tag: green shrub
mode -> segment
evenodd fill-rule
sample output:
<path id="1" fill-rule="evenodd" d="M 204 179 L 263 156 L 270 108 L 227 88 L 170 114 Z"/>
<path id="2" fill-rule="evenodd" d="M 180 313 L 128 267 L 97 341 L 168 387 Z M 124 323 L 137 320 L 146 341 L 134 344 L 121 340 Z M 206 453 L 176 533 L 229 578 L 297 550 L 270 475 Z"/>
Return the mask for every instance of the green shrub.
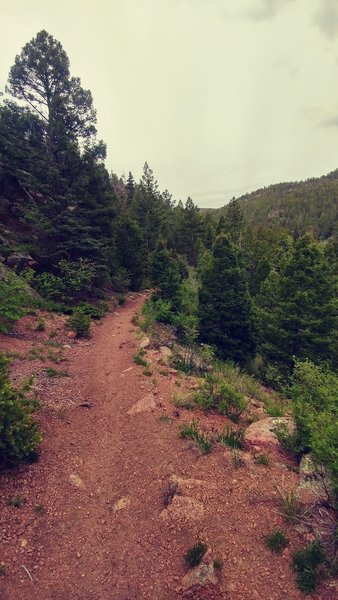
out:
<path id="1" fill-rule="evenodd" d="M 5 356 L 0 354 L 0 463 L 7 464 L 12 464 L 36 459 L 36 450 L 42 438 L 39 432 L 37 423 L 33 420 L 32 415 L 34 403 L 25 396 L 31 385 L 31 381 L 24 384 L 18 389 L 13 388 L 9 380 L 7 372 L 7 367 L 8 361 Z"/>
<path id="2" fill-rule="evenodd" d="M 270 464 L 270 460 L 268 455 L 264 453 L 259 453 L 261 454 L 257 454 L 254 459 L 257 464 L 264 466 L 269 466 Z"/>
<path id="3" fill-rule="evenodd" d="M 46 325 L 44 319 L 40 318 L 38 321 L 38 322 L 35 329 L 37 331 L 45 331 L 46 327 Z"/>
<path id="4" fill-rule="evenodd" d="M 247 406 L 247 402 L 246 402 L 243 394 L 232 387 L 232 385 L 227 382 L 222 372 L 218 370 L 218 372 L 208 374 L 205 378 L 204 383 L 195 397 L 196 402 L 206 410 L 210 410 L 214 409 L 218 412 L 227 416 L 236 423 L 240 416 Z"/>
<path id="5" fill-rule="evenodd" d="M 201 542 L 197 542 L 193 547 L 189 549 L 185 555 L 185 561 L 187 565 L 189 568 L 193 568 L 199 565 L 207 551 L 207 545 Z"/>
<path id="6" fill-rule="evenodd" d="M 9 506 L 17 508 L 21 508 L 25 502 L 24 498 L 20 495 L 16 495 L 9 497 L 6 501 L 7 506 Z"/>
<path id="7" fill-rule="evenodd" d="M 237 430 L 232 430 L 231 428 L 227 428 L 218 438 L 218 441 L 222 444 L 230 447 L 235 449 L 242 449 L 244 440 L 244 430 L 241 429 Z"/>
<path id="8" fill-rule="evenodd" d="M 212 443 L 204 434 L 199 431 L 196 421 L 193 420 L 190 424 L 185 424 L 181 426 L 180 431 L 180 437 L 183 439 L 190 439 L 194 441 L 197 445 L 199 449 L 202 454 L 209 454 L 212 448 Z"/>
<path id="9" fill-rule="evenodd" d="M 28 307 L 32 305 L 32 296 L 29 290 L 28 281 L 30 278 L 30 272 L 25 278 L 24 274 L 19 277 L 14 273 L 6 269 L 0 265 L 0 332 L 7 333 L 14 326 L 15 322 L 25 314 Z"/>
<path id="10" fill-rule="evenodd" d="M 91 319 L 90 316 L 85 313 L 81 308 L 82 307 L 78 307 L 73 310 L 72 314 L 69 318 L 67 322 L 67 327 L 72 330 L 76 332 L 77 337 L 88 337 L 89 335 Z"/>
<path id="11" fill-rule="evenodd" d="M 143 357 L 146 355 L 146 351 L 143 349 L 141 347 L 133 357 L 135 364 L 145 367 L 149 366 L 147 360 Z"/>
<path id="12" fill-rule="evenodd" d="M 82 311 L 93 319 L 100 319 L 105 316 L 109 309 L 108 303 L 102 300 L 93 304 L 86 302 L 81 302 L 78 304 L 78 308 L 81 308 Z"/>
<path id="13" fill-rule="evenodd" d="M 286 536 L 282 530 L 276 530 L 266 536 L 265 539 L 266 544 L 269 549 L 276 553 L 280 553 L 288 546 L 289 542 Z"/>
<path id="14" fill-rule="evenodd" d="M 126 295 L 122 294 L 121 294 L 117 297 L 117 301 L 119 306 L 123 306 L 125 303 L 127 298 Z"/>
<path id="15" fill-rule="evenodd" d="M 300 590 L 306 593 L 310 593 L 315 591 L 320 580 L 320 575 L 317 568 L 324 563 L 326 559 L 325 554 L 319 541 L 315 541 L 304 548 L 295 552 L 293 556 L 292 567 L 297 574 L 296 578 L 297 584 Z"/>

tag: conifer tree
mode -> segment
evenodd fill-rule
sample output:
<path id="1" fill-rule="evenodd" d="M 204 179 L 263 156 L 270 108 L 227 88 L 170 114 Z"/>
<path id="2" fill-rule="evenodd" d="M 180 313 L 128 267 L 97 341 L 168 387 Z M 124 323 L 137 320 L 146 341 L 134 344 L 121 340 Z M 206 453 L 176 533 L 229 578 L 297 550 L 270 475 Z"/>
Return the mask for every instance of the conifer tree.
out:
<path id="1" fill-rule="evenodd" d="M 216 238 L 212 254 L 212 259 L 207 262 L 202 271 L 199 295 L 199 309 L 200 337 L 201 341 L 211 345 L 215 345 L 221 358 L 232 360 L 242 365 L 253 354 L 255 347 L 253 336 L 251 314 L 251 306 L 245 274 L 240 265 L 238 251 L 226 235 L 222 234 Z"/>

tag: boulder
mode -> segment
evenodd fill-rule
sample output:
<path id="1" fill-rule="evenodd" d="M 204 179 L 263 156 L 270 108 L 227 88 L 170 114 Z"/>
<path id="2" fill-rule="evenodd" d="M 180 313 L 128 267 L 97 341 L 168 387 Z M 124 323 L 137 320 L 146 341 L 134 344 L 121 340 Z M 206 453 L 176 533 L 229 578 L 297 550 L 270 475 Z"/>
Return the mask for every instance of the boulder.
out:
<path id="1" fill-rule="evenodd" d="M 334 496 L 332 484 L 328 475 L 324 468 L 317 465 L 310 454 L 305 454 L 302 458 L 299 465 L 299 472 L 300 480 L 296 490 L 301 503 L 306 504 L 311 504 L 326 501 L 332 497 L 333 500 Z"/>
<path id="2" fill-rule="evenodd" d="M 294 431 L 294 424 L 291 418 L 287 417 L 267 417 L 251 424 L 245 431 L 244 439 L 245 447 L 248 449 L 254 448 L 255 449 L 273 449 L 278 450 L 281 446 L 275 432 L 276 428 L 281 425 L 286 427 L 288 432 L 291 433 Z"/>
<path id="3" fill-rule="evenodd" d="M 169 347 L 165 346 L 161 346 L 159 349 L 160 355 L 160 360 L 167 365 L 168 365 L 172 356 L 172 352 Z"/>
<path id="4" fill-rule="evenodd" d="M 11 269 L 15 270 L 16 272 L 20 272 L 26 268 L 34 268 L 37 264 L 35 260 L 28 254 L 24 252 L 19 252 L 9 256 L 6 261 L 6 265 Z"/>
<path id="5" fill-rule="evenodd" d="M 143 412 L 149 412 L 154 410 L 156 406 L 154 395 L 150 393 L 141 399 L 129 409 L 128 414 L 128 415 L 132 415 L 137 414 Z"/>

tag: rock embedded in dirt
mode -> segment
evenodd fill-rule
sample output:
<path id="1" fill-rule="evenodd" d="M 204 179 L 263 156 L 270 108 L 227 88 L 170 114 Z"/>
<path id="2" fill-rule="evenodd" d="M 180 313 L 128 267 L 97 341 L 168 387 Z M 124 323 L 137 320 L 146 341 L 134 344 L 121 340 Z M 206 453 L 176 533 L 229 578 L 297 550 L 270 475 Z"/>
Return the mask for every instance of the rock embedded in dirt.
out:
<path id="1" fill-rule="evenodd" d="M 175 495 L 170 504 L 167 508 L 162 511 L 161 516 L 164 520 L 169 521 L 180 521 L 184 522 L 199 521 L 204 518 L 204 508 L 202 503 L 190 497 L 186 496 Z"/>
<path id="2" fill-rule="evenodd" d="M 72 485 L 78 489 L 85 489 L 85 485 L 84 483 L 79 476 L 75 474 L 71 474 L 69 477 L 69 480 Z"/>
<path id="3" fill-rule="evenodd" d="M 160 346 L 159 350 L 160 354 L 160 360 L 167 365 L 168 365 L 172 356 L 172 352 L 169 347 L 165 346 Z"/>
<path id="4" fill-rule="evenodd" d="M 148 337 L 144 337 L 141 341 L 139 346 L 141 349 L 145 349 L 149 347 L 151 343 L 150 339 Z"/>
<path id="5" fill-rule="evenodd" d="M 114 512 L 118 512 L 126 508 L 130 505 L 130 498 L 128 497 L 123 497 L 114 503 L 113 508 Z"/>
<path id="6" fill-rule="evenodd" d="M 185 598 L 194 598 L 196 593 L 211 591 L 212 588 L 217 585 L 218 581 L 213 563 L 206 558 L 198 566 L 191 570 L 183 577 L 181 589 Z"/>
<path id="7" fill-rule="evenodd" d="M 135 404 L 132 407 L 128 412 L 127 415 L 132 415 L 143 412 L 149 412 L 155 409 L 156 405 L 154 395 L 151 393 L 145 396 L 141 399 Z"/>
<path id="8" fill-rule="evenodd" d="M 245 431 L 244 439 L 245 447 L 248 449 L 254 448 L 259 449 L 269 448 L 273 450 L 278 450 L 282 448 L 276 434 L 275 431 L 278 426 L 285 426 L 288 432 L 291 433 L 294 431 L 294 424 L 291 418 L 287 417 L 267 417 L 251 424 Z"/>

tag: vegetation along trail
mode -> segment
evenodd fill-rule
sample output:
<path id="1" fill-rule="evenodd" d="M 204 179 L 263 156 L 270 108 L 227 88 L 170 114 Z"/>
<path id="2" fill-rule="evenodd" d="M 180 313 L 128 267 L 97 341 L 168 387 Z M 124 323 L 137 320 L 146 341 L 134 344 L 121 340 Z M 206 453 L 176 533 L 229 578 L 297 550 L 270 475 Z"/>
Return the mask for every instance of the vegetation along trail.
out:
<path id="1" fill-rule="evenodd" d="M 51 391 L 57 408 L 59 397 L 67 392 L 71 407 L 41 410 L 44 438 L 40 461 L 25 468 L 14 476 L 10 473 L 3 475 L 0 501 L 3 508 L 0 519 L 0 557 L 6 558 L 7 576 L 0 579 L 1 600 L 27 599 L 130 600 L 134 599 L 171 600 L 182 598 L 250 600 L 254 598 L 275 599 L 299 599 L 304 596 L 297 590 L 290 567 L 291 548 L 276 558 L 264 545 L 263 536 L 274 525 L 280 525 L 281 517 L 277 509 L 275 485 L 284 477 L 285 485 L 294 485 L 297 475 L 276 460 L 268 470 L 249 460 L 241 470 L 235 470 L 230 451 L 219 448 L 207 455 L 201 455 L 178 436 L 178 427 L 184 411 L 175 410 L 169 400 L 177 384 L 189 385 L 188 377 L 178 381 L 179 374 L 172 369 L 164 370 L 156 350 L 147 351 L 154 377 L 147 377 L 133 359 L 139 343 L 131 318 L 144 302 L 144 294 L 129 297 L 124 307 L 109 315 L 95 328 L 91 339 L 68 344 L 67 365 L 72 377 L 54 382 Z M 206 577 L 213 584 L 196 592 L 183 559 L 185 552 L 198 541 L 203 541 L 209 548 L 206 560 L 210 567 Z M 333 587 L 323 587 L 315 598 L 332 599 Z M 15 496 L 23 499 L 22 507 L 6 506 L 6 498 Z M 2 336 L 4 342 L 18 346 L 21 340 Z M 297 544 L 297 531 L 290 530 L 290 545 Z M 211 560 L 224 564 L 221 572 L 211 567 Z M 213 427 L 213 419 L 209 416 L 209 426 Z"/>

